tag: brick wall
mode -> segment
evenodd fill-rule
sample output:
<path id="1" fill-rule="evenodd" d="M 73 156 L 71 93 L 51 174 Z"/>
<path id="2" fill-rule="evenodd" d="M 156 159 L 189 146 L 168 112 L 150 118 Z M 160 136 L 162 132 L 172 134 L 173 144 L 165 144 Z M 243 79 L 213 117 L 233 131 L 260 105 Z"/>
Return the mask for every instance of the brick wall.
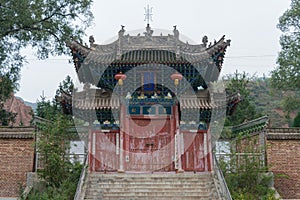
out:
<path id="1" fill-rule="evenodd" d="M 275 187 L 282 197 L 286 199 L 300 199 L 300 140 L 267 140 L 267 162 L 270 167 L 270 171 L 272 171 L 275 175 L 275 183 Z M 279 174 L 283 174 L 288 176 L 290 178 L 284 178 L 276 177 Z"/>
<path id="2" fill-rule="evenodd" d="M 20 189 L 25 187 L 26 183 L 26 173 L 32 171 L 34 164 L 34 145 L 33 128 L 0 128 L 0 197 L 17 197 L 20 193 Z"/>
<path id="3" fill-rule="evenodd" d="M 277 129 L 268 129 L 267 132 L 266 150 L 267 158 L 267 163 L 271 171 L 275 174 L 275 187 L 280 194 L 284 199 L 300 199 L 300 129 L 294 128 L 285 128 L 287 129 L 279 128 Z M 288 178 L 280 177 L 276 176 L 280 174 L 288 176 Z"/>

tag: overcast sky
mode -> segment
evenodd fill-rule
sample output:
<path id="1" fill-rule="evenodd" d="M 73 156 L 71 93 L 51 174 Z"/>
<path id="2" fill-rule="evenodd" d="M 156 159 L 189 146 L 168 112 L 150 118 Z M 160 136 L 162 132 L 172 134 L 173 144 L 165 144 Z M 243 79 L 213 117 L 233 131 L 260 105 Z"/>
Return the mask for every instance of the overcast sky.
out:
<path id="1" fill-rule="evenodd" d="M 260 76 L 264 75 L 269 75 L 271 70 L 275 68 L 277 55 L 280 49 L 279 43 L 280 31 L 275 27 L 278 23 L 278 19 L 289 6 L 290 1 L 286 0 L 187 0 L 99 0 L 95 0 L 92 8 L 94 15 L 94 25 L 87 30 L 84 42 L 88 43 L 88 36 L 93 35 L 97 44 L 102 44 L 107 41 L 116 36 L 120 29 L 120 25 L 124 25 L 127 32 L 139 29 L 144 29 L 146 23 L 144 20 L 144 8 L 149 4 L 153 9 L 153 20 L 150 24 L 153 29 L 163 29 L 173 31 L 173 25 L 177 25 L 177 28 L 181 34 L 186 36 L 196 43 L 201 43 L 202 37 L 207 34 L 210 42 L 220 39 L 223 35 L 232 40 L 231 45 L 227 50 L 224 63 L 222 70 L 222 75 L 232 73 L 236 70 L 245 71 L 251 74 L 255 73 Z M 37 60 L 28 49 L 28 64 L 25 65 L 21 73 L 20 90 L 17 95 L 28 101 L 35 102 L 43 92 L 48 99 L 52 99 L 60 82 L 68 75 L 74 78 L 76 76 L 74 66 L 67 61 L 71 58 L 66 56 L 53 58 L 43 61 Z"/>

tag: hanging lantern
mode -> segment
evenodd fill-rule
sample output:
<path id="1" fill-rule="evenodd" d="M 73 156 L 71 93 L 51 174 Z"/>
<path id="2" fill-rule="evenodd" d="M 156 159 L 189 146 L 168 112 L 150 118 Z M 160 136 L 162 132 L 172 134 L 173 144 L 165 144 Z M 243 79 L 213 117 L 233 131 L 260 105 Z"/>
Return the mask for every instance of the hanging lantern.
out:
<path id="1" fill-rule="evenodd" d="M 175 73 L 171 75 L 171 79 L 174 81 L 174 85 L 177 86 L 178 85 L 180 80 L 182 80 L 183 76 L 179 73 L 175 72 L 177 73 Z"/>
<path id="2" fill-rule="evenodd" d="M 124 74 L 123 75 L 121 71 L 120 73 L 116 74 L 114 78 L 117 80 L 118 80 L 118 84 L 121 85 L 123 85 L 123 80 L 125 80 L 127 76 Z"/>

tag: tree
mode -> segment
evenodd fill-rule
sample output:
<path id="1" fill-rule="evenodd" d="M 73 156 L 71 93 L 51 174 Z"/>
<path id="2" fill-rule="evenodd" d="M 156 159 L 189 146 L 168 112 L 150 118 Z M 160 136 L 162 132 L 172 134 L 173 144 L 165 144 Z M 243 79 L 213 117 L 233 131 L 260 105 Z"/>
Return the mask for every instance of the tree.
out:
<path id="1" fill-rule="evenodd" d="M 238 136 L 233 142 L 231 146 L 231 152 L 230 157 L 220 157 L 219 159 L 220 167 L 222 171 L 231 195 L 233 200 L 252 200 L 261 199 L 276 200 L 275 196 L 275 192 L 271 188 L 272 176 L 265 172 L 268 172 L 268 166 L 262 165 L 260 157 L 256 155 L 260 152 L 255 147 L 259 141 L 257 137 L 249 136 Z"/>
<path id="2" fill-rule="evenodd" d="M 74 88 L 74 84 L 70 76 L 67 76 L 63 81 L 59 83 L 59 87 L 56 91 L 56 94 L 52 101 L 46 101 L 46 99 L 42 94 L 41 99 L 41 100 L 37 102 L 37 104 L 36 115 L 42 118 L 53 121 L 56 119 L 56 115 L 59 114 L 66 114 L 64 106 L 62 106 L 64 100 L 62 96 L 67 95 L 71 97 Z M 72 116 L 68 116 L 69 118 Z"/>
<path id="3" fill-rule="evenodd" d="M 294 119 L 294 121 L 293 126 L 296 127 L 300 127 L 300 113 L 299 111 L 297 115 Z"/>
<path id="4" fill-rule="evenodd" d="M 21 55 L 21 50 L 26 47 L 31 46 L 35 51 L 39 59 L 46 59 L 50 55 L 61 55 L 69 52 L 69 50 L 66 46 L 66 43 L 73 39 L 79 40 L 83 36 L 85 28 L 90 25 L 93 16 L 90 10 L 92 0 L 35 0 L 0 0 L 0 81 L 2 87 L 3 80 L 7 78 L 5 85 L 7 92 L 0 91 L 0 105 L 8 98 L 7 93 L 9 94 L 18 88 L 18 83 L 20 70 L 25 60 L 25 57 Z"/>
<path id="5" fill-rule="evenodd" d="M 40 132 L 39 140 L 37 143 L 37 147 L 40 154 L 42 155 L 43 159 L 44 166 L 40 173 L 41 177 L 45 180 L 47 184 L 55 187 L 59 187 L 68 174 L 71 167 L 72 167 L 68 157 L 69 143 L 73 136 L 69 130 L 72 125 L 72 121 L 62 114 L 58 113 L 55 117 L 56 117 L 55 121 L 49 121 L 44 124 L 39 126 Z"/>
<path id="6" fill-rule="evenodd" d="M 228 75 L 225 77 L 227 93 L 232 94 L 239 92 L 243 101 L 239 102 L 234 111 L 232 115 L 227 117 L 225 121 L 225 126 L 231 126 L 238 125 L 244 122 L 245 121 L 254 119 L 257 116 L 254 104 L 253 103 L 250 98 L 250 92 L 248 88 L 247 87 L 252 78 L 250 75 L 245 73 L 246 72 L 240 73 L 237 70 L 234 74 Z"/>
<path id="7" fill-rule="evenodd" d="M 299 95 L 294 93 L 293 97 L 292 95 L 291 95 L 284 97 L 283 102 L 282 100 L 282 105 L 283 109 L 286 113 L 286 118 L 289 119 L 290 119 L 290 114 L 294 111 L 300 110 L 299 109 L 300 102 Z"/>
<path id="8" fill-rule="evenodd" d="M 0 72 L 0 126 L 7 126 L 12 122 L 14 122 L 16 114 L 9 112 L 4 109 L 4 104 L 6 100 L 10 97 L 11 93 L 15 88 L 15 85 L 13 84 L 14 80 L 17 77 L 11 76 L 11 75 L 14 70 L 12 67 L 12 72 L 9 72 L 4 75 L 1 75 L 1 69 Z"/>
<path id="9" fill-rule="evenodd" d="M 281 50 L 278 57 L 277 62 L 279 65 L 276 69 L 272 71 L 272 77 L 271 84 L 274 88 L 291 89 L 295 90 L 300 88 L 300 0 L 292 0 L 290 8 L 279 18 L 279 22 L 278 27 L 283 33 L 280 39 Z"/>
<path id="10" fill-rule="evenodd" d="M 61 108 L 64 114 L 72 115 L 72 95 L 74 87 L 73 81 L 72 80 L 70 76 L 67 76 L 63 82 L 59 84 L 59 88 L 56 92 L 55 101 L 56 105 Z"/>
<path id="11" fill-rule="evenodd" d="M 42 122 L 37 122 L 38 133 L 38 138 L 36 144 L 40 156 L 40 160 L 43 164 L 43 168 L 38 171 L 39 176 L 43 181 L 33 188 L 33 190 L 27 199 L 33 200 L 38 199 L 50 200 L 63 199 L 73 199 L 81 171 L 82 165 L 77 162 L 71 162 L 69 153 L 70 147 L 70 143 L 73 139 L 78 137 L 74 131 L 71 131 L 74 124 L 71 115 L 65 115 L 59 103 L 55 98 L 51 101 L 46 101 L 45 97 L 42 96 L 37 106 L 36 115 L 44 119 Z M 73 84 L 69 76 L 60 84 L 58 92 L 67 88 L 69 89 Z"/>
<path id="12" fill-rule="evenodd" d="M 77 162 L 71 162 L 69 153 L 70 145 L 70 141 L 76 137 L 75 133 L 69 130 L 74 126 L 71 117 L 63 114 L 60 109 L 49 101 L 43 100 L 37 103 L 39 109 L 38 113 L 40 117 L 45 117 L 44 122 L 37 124 L 38 132 L 37 148 L 40 155 L 40 160 L 43 164 L 43 168 L 38 171 L 38 174 L 42 181 L 34 187 L 32 192 L 28 197 L 29 200 L 41 199 L 48 200 L 48 199 L 53 200 L 60 199 L 64 200 L 73 199 L 76 191 L 77 185 L 82 169 L 82 165 Z"/>

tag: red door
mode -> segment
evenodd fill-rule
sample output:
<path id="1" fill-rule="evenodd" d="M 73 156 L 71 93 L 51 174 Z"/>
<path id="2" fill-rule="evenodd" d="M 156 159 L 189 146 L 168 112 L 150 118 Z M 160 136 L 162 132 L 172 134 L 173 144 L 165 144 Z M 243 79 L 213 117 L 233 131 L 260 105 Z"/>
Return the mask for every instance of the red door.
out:
<path id="1" fill-rule="evenodd" d="M 104 132 L 95 131 L 91 133 L 90 144 L 91 144 L 90 151 L 90 165 L 91 171 L 116 171 L 119 167 L 119 156 L 117 152 L 116 143 L 116 139 L 118 133 L 116 131 Z"/>
<path id="2" fill-rule="evenodd" d="M 205 149 L 204 140 L 204 135 L 205 134 L 201 133 L 184 132 L 183 135 L 184 145 L 184 149 L 185 151 L 181 158 L 182 162 L 183 170 L 188 171 L 205 171 L 205 162 L 204 147 Z"/>
<path id="3" fill-rule="evenodd" d="M 174 170 L 173 164 L 174 146 L 172 139 L 174 135 L 170 118 L 137 118 L 130 120 L 129 131 L 129 153 L 128 157 L 126 161 L 126 165 L 127 171 L 141 171 L 145 172 L 162 171 L 170 171 Z"/>

